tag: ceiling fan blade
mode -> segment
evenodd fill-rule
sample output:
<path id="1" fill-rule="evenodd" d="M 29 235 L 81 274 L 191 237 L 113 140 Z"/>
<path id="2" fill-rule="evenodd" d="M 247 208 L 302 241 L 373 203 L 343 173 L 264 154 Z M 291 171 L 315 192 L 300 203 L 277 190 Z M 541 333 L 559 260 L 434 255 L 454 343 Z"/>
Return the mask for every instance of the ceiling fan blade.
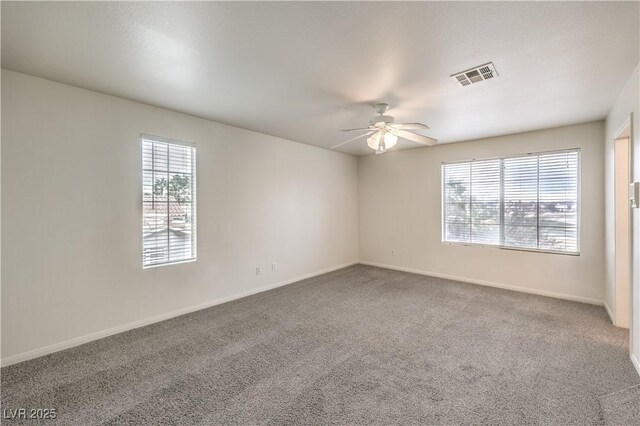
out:
<path id="1" fill-rule="evenodd" d="M 407 131 L 403 130 L 399 130 L 392 132 L 397 136 L 426 146 L 430 146 L 435 145 L 438 141 L 435 139 Z"/>
<path id="2" fill-rule="evenodd" d="M 343 142 L 331 147 L 331 149 L 334 149 L 341 146 L 359 139 L 362 138 L 372 135 L 376 131 L 370 131 L 370 132 L 363 134 L 359 135 L 344 142 Z"/>
<path id="3" fill-rule="evenodd" d="M 340 130 L 344 132 L 359 131 L 372 131 L 377 129 L 371 127 L 367 127 L 365 128 L 360 128 L 350 129 L 346 129 Z"/>
<path id="4" fill-rule="evenodd" d="M 393 123 L 389 125 L 389 126 L 398 130 L 425 129 L 430 129 L 430 127 L 424 124 L 420 123 Z"/>

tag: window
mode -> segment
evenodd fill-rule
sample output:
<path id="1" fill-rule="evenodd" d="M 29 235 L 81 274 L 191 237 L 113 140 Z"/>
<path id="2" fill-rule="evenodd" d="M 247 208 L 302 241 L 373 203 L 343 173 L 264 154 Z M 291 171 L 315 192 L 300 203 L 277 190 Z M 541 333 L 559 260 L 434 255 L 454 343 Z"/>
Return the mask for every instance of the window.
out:
<path id="1" fill-rule="evenodd" d="M 530 154 L 520 156 L 442 164 L 442 241 L 447 242 L 487 245 L 572 254 L 579 254 L 579 149 L 567 151 Z"/>
<path id="2" fill-rule="evenodd" d="M 143 267 L 148 267 L 195 260 L 196 253 L 196 150 L 194 145 L 142 135 L 142 162 L 143 176 L 142 199 L 143 221 L 142 231 L 143 249 Z"/>

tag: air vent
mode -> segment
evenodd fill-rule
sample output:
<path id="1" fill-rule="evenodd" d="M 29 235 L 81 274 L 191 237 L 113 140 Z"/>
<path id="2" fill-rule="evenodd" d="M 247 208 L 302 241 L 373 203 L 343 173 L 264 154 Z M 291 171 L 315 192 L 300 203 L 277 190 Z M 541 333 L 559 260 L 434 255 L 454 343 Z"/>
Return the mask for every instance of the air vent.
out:
<path id="1" fill-rule="evenodd" d="M 456 73 L 450 76 L 462 87 L 497 77 L 498 75 L 492 63 L 490 62 L 459 73 Z"/>

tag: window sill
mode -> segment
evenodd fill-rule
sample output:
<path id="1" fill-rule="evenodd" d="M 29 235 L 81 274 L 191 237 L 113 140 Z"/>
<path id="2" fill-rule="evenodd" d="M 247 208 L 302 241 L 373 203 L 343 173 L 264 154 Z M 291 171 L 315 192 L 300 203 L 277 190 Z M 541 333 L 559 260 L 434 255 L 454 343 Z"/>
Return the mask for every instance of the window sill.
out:
<path id="1" fill-rule="evenodd" d="M 196 258 L 192 258 L 194 259 L 189 259 L 177 261 L 174 261 L 162 263 L 147 265 L 143 265 L 143 269 L 151 269 L 159 267 L 175 265 L 187 263 L 191 263 L 196 261 Z"/>
<path id="2" fill-rule="evenodd" d="M 542 249 L 527 248 L 504 246 L 487 244 L 473 243 L 454 242 L 448 241 L 441 241 L 441 243 L 445 245 L 466 246 L 499 249 L 513 251 L 518 251 L 538 253 L 545 254 L 562 255 L 573 256 L 580 256 L 580 252 L 572 252 L 558 251 Z"/>

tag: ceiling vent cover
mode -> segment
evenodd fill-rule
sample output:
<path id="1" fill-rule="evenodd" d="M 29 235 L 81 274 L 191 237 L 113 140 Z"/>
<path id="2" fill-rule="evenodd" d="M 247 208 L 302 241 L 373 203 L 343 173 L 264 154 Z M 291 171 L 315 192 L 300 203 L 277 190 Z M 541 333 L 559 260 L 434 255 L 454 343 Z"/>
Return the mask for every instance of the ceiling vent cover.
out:
<path id="1" fill-rule="evenodd" d="M 462 87 L 481 82 L 493 78 L 498 77 L 498 75 L 493 64 L 491 62 L 484 64 L 462 72 L 456 73 L 451 76 L 457 84 Z"/>

